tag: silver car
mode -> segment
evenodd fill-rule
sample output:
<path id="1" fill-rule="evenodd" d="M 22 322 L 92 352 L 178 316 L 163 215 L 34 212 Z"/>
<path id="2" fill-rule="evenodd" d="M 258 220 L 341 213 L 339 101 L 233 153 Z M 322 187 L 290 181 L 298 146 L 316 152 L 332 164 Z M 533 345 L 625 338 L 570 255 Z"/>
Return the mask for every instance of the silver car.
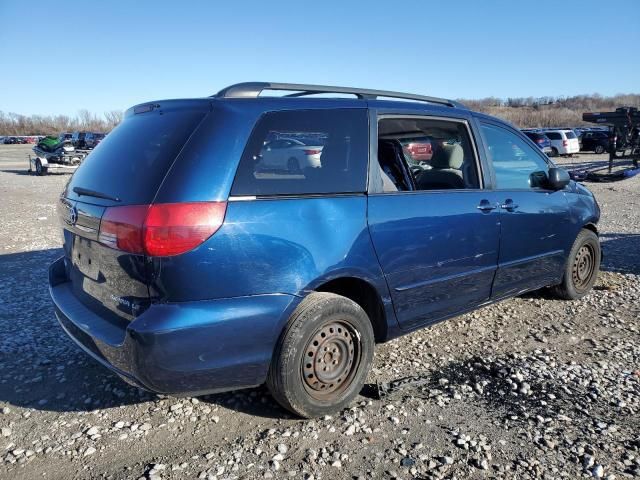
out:
<path id="1" fill-rule="evenodd" d="M 309 145 L 299 140 L 291 138 L 281 138 L 267 142 L 262 148 L 260 154 L 260 168 L 267 170 L 287 170 L 291 172 L 298 172 L 308 167 L 316 168 L 321 166 L 320 158 L 323 146 L 321 145 Z"/>

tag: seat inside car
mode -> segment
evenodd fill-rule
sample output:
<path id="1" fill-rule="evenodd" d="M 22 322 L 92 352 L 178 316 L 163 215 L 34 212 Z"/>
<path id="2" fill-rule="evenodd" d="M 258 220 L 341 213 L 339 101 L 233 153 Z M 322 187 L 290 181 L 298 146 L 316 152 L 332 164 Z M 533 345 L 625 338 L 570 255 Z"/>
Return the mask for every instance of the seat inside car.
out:
<path id="1" fill-rule="evenodd" d="M 431 168 L 420 173 L 417 178 L 417 185 L 420 190 L 449 189 L 460 189 L 465 188 L 465 183 L 463 177 L 463 173 L 461 169 L 464 163 L 464 152 L 463 147 L 457 144 L 451 145 L 441 145 L 436 149 L 430 162 Z"/>
<path id="2" fill-rule="evenodd" d="M 410 175 L 407 169 L 400 142 L 396 140 L 385 139 L 378 141 L 378 159 L 381 169 L 384 191 L 403 191 L 414 190 Z M 391 187 L 390 181 L 393 185 Z"/>

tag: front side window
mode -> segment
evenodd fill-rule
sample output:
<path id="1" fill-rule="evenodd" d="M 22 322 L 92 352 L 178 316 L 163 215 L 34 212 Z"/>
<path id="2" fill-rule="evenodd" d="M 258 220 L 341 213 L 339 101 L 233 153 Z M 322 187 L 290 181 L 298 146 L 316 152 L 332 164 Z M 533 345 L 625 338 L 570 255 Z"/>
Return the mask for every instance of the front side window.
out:
<path id="1" fill-rule="evenodd" d="M 365 109 L 319 109 L 270 112 L 263 115 L 256 125 L 246 146 L 237 171 L 231 194 L 242 196 L 294 195 L 345 193 L 361 193 L 366 191 L 368 156 L 368 117 Z"/>
<path id="2" fill-rule="evenodd" d="M 476 161 L 470 137 L 465 123 L 458 121 L 404 117 L 402 118 L 383 118 L 378 123 L 378 161 L 383 192 L 427 190 L 470 189 L 479 188 L 479 178 Z"/>
<path id="3" fill-rule="evenodd" d="M 540 156 L 536 150 L 515 134 L 506 129 L 488 124 L 481 124 L 482 131 L 484 136 L 490 160 L 494 169 L 498 189 L 519 189 L 544 188 L 547 180 L 548 165 Z"/>

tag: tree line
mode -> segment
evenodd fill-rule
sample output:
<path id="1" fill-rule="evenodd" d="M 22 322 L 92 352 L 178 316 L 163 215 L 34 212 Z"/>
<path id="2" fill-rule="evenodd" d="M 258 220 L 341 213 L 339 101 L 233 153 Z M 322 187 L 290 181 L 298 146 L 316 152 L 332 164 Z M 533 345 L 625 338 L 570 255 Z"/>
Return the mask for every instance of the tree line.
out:
<path id="1" fill-rule="evenodd" d="M 603 111 L 612 111 L 621 106 L 631 106 L 640 108 L 640 94 L 622 94 L 606 97 L 596 94 L 592 95 L 581 95 L 566 97 L 534 97 L 501 99 L 493 97 L 476 100 L 459 100 L 469 108 L 501 118 L 520 128 L 551 127 L 572 127 L 593 125 L 582 120 L 582 114 L 586 112 Z"/>
<path id="2" fill-rule="evenodd" d="M 632 106 L 640 108 L 640 94 L 615 95 L 607 97 L 596 94 L 565 97 L 523 97 L 502 99 L 494 97 L 472 100 L 461 99 L 460 101 L 472 110 L 483 112 L 506 120 L 520 128 L 566 126 L 574 127 L 589 124 L 582 121 L 582 113 L 593 111 L 611 111 L 620 106 Z M 0 111 L 0 136 L 12 135 L 21 136 L 55 134 L 78 131 L 108 132 L 122 120 L 123 112 L 114 110 L 99 116 L 86 110 L 82 110 L 74 117 L 63 115 L 44 116 L 40 115 L 22 115 L 15 113 L 7 113 Z"/>
<path id="3" fill-rule="evenodd" d="M 23 115 L 15 113 L 6 113 L 0 110 L 0 135 L 7 136 L 55 135 L 66 132 L 81 131 L 87 131 L 99 133 L 106 133 L 113 129 L 123 119 L 123 112 L 117 110 L 105 112 L 101 117 L 86 110 L 80 110 L 76 116 L 58 115 Z"/>

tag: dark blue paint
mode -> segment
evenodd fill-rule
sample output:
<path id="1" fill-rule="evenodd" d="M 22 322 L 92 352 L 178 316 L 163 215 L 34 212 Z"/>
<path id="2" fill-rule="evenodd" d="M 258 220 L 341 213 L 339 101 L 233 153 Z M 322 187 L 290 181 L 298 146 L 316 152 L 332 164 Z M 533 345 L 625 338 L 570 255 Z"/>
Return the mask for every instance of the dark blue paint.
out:
<path id="1" fill-rule="evenodd" d="M 496 205 L 497 198 L 493 192 L 468 190 L 448 192 L 417 192 L 409 194 L 394 194 L 370 195 L 369 200 L 369 227 L 378 258 L 387 278 L 400 326 L 411 329 L 420 324 L 437 321 L 448 315 L 456 313 L 489 299 L 491 292 L 491 284 L 497 265 L 499 244 L 500 216 L 497 210 L 483 212 L 477 208 L 483 201 Z"/>
<path id="2" fill-rule="evenodd" d="M 113 250 L 96 242 L 102 211 L 115 203 L 104 199 L 88 199 L 65 191 L 60 214 L 63 219 L 68 205 L 77 207 L 80 219 L 76 227 L 64 226 L 65 256 L 50 266 L 50 290 L 61 325 L 86 352 L 130 382 L 163 393 L 202 393 L 256 385 L 264 382 L 275 345 L 291 313 L 308 293 L 335 279 L 356 278 L 373 286 L 383 307 L 388 340 L 425 325 L 457 315 L 493 301 L 559 281 L 572 243 L 582 227 L 594 228 L 601 212 L 589 190 L 574 182 L 562 191 L 498 190 L 475 118 L 491 118 L 460 109 L 393 101 L 313 98 L 263 98 L 255 99 L 207 99 L 210 110 L 167 171 L 153 202 L 227 201 L 237 166 L 253 127 L 264 112 L 287 109 L 370 108 L 371 152 L 376 153 L 376 114 L 445 116 L 468 122 L 482 168 L 483 190 L 381 194 L 373 190 L 352 195 L 277 197 L 229 201 L 224 224 L 218 232 L 194 250 L 176 257 L 150 259 Z M 490 119 L 520 136 L 520 132 L 495 119 Z M 98 259 L 99 269 L 88 264 L 90 258 Z M 371 163 L 370 178 L 376 172 Z"/>
<path id="3" fill-rule="evenodd" d="M 500 237 L 501 243 L 498 269 L 494 283 L 492 295 L 496 297 L 504 297 L 510 295 L 516 295 L 524 291 L 560 282 L 565 260 L 575 238 L 564 233 L 569 220 L 569 206 L 563 191 L 554 192 L 542 190 L 499 190 L 495 192 L 502 204 L 508 204 L 510 200 L 514 208 L 501 210 L 501 228 Z"/>

